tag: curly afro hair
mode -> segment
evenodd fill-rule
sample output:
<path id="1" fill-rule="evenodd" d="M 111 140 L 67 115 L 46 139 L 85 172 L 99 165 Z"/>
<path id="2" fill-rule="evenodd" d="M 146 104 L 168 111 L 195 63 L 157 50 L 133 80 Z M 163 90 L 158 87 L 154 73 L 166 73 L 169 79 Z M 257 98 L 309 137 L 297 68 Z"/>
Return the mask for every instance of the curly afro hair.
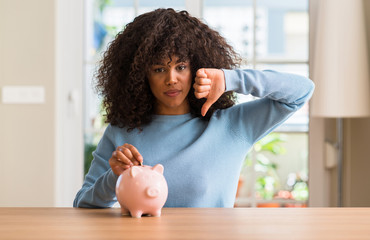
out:
<path id="1" fill-rule="evenodd" d="M 220 68 L 229 69 L 234 68 L 240 63 L 240 58 L 220 34 L 213 30 L 196 18 L 191 16 L 185 11 L 176 12 L 172 9 L 158 9 L 138 16 L 121 31 L 109 45 L 101 60 L 99 68 L 95 76 L 97 80 L 96 88 L 103 98 L 103 106 L 106 110 L 106 122 L 121 128 L 125 127 L 129 130 L 136 128 L 141 129 L 142 126 L 151 122 L 154 111 L 155 99 L 150 89 L 147 77 L 147 73 L 152 65 L 157 62 L 175 55 L 180 59 L 185 59 L 189 61 L 191 69 L 193 84 L 196 72 L 199 68 Z M 188 95 L 191 115 L 207 120 L 216 109 L 223 109 L 234 105 L 235 97 L 234 92 L 225 92 L 212 106 L 208 111 L 205 117 L 201 117 L 201 108 L 206 99 L 197 99 L 194 95 L 193 86 Z"/>

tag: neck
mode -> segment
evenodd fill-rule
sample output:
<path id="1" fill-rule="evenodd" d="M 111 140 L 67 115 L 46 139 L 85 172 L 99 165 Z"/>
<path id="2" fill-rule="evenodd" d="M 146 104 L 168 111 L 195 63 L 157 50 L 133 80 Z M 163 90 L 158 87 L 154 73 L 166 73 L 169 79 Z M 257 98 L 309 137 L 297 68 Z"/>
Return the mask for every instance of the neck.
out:
<path id="1" fill-rule="evenodd" d="M 179 106 L 175 108 L 164 108 L 157 105 L 155 108 L 155 113 L 158 115 L 181 115 L 185 114 L 190 113 L 190 107 L 188 103 L 187 103 L 182 106 Z"/>

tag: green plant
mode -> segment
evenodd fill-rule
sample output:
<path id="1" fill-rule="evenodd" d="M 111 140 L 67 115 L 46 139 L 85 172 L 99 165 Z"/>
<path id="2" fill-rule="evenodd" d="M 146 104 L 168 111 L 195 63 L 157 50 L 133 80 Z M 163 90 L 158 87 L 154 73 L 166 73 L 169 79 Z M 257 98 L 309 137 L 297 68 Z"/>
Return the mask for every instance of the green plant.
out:
<path id="1" fill-rule="evenodd" d="M 93 156 L 92 154 L 95 150 L 97 146 L 96 144 L 86 143 L 85 142 L 84 151 L 84 175 L 86 175 L 91 165 L 92 159 L 93 161 Z"/>
<path id="2" fill-rule="evenodd" d="M 308 200 L 308 193 L 307 175 L 304 171 L 299 173 L 291 173 L 288 175 L 287 186 L 288 188 L 291 193 L 293 199 L 297 200 L 304 201 Z"/>
<path id="3" fill-rule="evenodd" d="M 292 195 L 294 199 L 298 200 L 305 201 L 308 199 L 308 187 L 307 182 L 301 181 L 302 182 L 297 182 L 294 186 L 292 191 Z"/>
<path id="4" fill-rule="evenodd" d="M 279 155 L 283 154 L 287 151 L 282 145 L 283 142 L 285 142 L 285 135 L 277 133 L 271 133 L 258 141 L 253 147 L 253 151 L 250 151 L 246 157 L 244 164 L 245 167 L 252 166 L 253 164 L 253 158 L 255 158 L 255 162 L 254 169 L 257 175 L 255 186 L 256 191 L 259 196 L 264 199 L 272 199 L 280 185 L 280 180 L 276 171 L 279 166 L 268 158 L 268 154 Z"/>

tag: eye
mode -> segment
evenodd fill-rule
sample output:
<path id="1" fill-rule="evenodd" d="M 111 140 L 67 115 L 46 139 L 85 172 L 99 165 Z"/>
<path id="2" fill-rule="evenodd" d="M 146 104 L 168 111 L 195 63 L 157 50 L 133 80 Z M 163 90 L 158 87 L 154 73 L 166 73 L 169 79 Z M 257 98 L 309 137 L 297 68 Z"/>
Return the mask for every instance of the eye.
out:
<path id="1" fill-rule="evenodd" d="M 161 73 L 165 71 L 166 70 L 162 67 L 156 67 L 158 68 L 154 68 L 153 71 L 156 73 Z"/>
<path id="2" fill-rule="evenodd" d="M 188 67 L 184 64 L 180 64 L 182 65 L 178 65 L 177 68 L 177 69 L 181 71 L 186 69 Z"/>

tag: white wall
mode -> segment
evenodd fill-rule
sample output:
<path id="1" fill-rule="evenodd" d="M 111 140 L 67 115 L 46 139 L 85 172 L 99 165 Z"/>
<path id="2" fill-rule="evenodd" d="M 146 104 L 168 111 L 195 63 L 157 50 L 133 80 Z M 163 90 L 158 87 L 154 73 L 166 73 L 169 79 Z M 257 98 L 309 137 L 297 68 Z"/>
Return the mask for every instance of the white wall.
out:
<path id="1" fill-rule="evenodd" d="M 29 86 L 42 86 L 45 90 L 45 102 L 41 104 L 6 104 L 0 101 L 0 207 L 7 206 L 65 206 L 72 205 L 72 199 L 82 181 L 82 131 L 79 123 L 81 104 L 70 99 L 80 99 L 81 89 L 78 85 L 82 83 L 82 29 L 82 0 L 0 0 L 0 89 L 8 85 Z M 72 108 L 76 109 L 77 114 L 70 113 Z M 72 92 L 76 93 L 70 98 Z"/>
<path id="2" fill-rule="evenodd" d="M 54 202 L 53 188 L 54 184 L 54 139 L 55 119 L 54 115 L 55 95 L 54 89 L 55 85 L 54 77 L 55 73 L 54 58 L 55 39 L 54 30 L 54 1 L 42 0 L 25 1 L 9 0 L 0 0 L 0 53 L 0 88 L 9 85 L 40 85 L 45 87 L 45 103 L 32 105 L 20 104 L 0 104 L 0 206 L 51 206 Z"/>

